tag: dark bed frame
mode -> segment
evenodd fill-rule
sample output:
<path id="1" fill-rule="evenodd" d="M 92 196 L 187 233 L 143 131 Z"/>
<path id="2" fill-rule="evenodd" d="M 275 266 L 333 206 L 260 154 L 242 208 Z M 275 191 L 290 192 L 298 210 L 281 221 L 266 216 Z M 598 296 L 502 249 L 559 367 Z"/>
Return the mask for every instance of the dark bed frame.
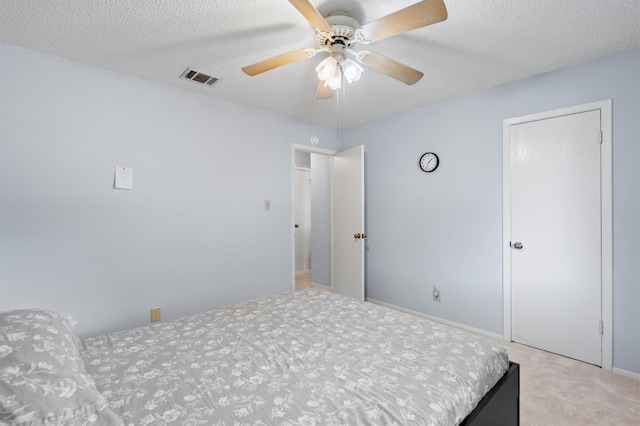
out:
<path id="1" fill-rule="evenodd" d="M 483 398 L 476 407 L 462 422 L 459 426 L 519 426 L 519 364 L 510 362 L 508 371 L 505 374 L 497 383 Z"/>

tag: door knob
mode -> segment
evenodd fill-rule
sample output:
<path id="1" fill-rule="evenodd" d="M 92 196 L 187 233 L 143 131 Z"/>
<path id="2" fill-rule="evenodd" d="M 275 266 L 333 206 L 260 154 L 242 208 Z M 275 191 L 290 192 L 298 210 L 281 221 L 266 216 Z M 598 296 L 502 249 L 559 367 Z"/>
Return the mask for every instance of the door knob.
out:
<path id="1" fill-rule="evenodd" d="M 297 228 L 299 227 L 299 224 L 295 224 L 294 227 Z"/>
<path id="2" fill-rule="evenodd" d="M 513 245 L 513 246 L 515 249 L 519 249 L 519 250 L 523 248 L 523 244 L 520 242 L 515 242 Z"/>
<path id="3" fill-rule="evenodd" d="M 368 237 L 367 236 L 364 232 L 362 235 L 363 240 L 364 239 Z"/>
<path id="4" fill-rule="evenodd" d="M 357 239 L 363 238 L 361 237 L 363 236 L 359 233 L 355 233 L 357 234 L 354 234 L 354 238 Z"/>

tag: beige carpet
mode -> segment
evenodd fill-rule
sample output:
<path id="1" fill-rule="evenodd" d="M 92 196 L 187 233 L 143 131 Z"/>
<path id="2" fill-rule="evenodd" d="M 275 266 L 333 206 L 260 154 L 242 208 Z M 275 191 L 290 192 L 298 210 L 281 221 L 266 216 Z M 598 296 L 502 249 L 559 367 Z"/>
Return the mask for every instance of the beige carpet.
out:
<path id="1" fill-rule="evenodd" d="M 309 289 L 317 289 L 330 291 L 330 288 L 312 283 L 311 280 L 311 270 L 304 270 L 302 271 L 297 271 L 295 274 L 296 290 Z"/>
<path id="2" fill-rule="evenodd" d="M 640 380 L 605 371 L 595 366 L 518 344 L 501 342 L 507 349 L 511 360 L 520 364 L 520 417 L 522 426 L 583 425 L 640 426 Z"/>

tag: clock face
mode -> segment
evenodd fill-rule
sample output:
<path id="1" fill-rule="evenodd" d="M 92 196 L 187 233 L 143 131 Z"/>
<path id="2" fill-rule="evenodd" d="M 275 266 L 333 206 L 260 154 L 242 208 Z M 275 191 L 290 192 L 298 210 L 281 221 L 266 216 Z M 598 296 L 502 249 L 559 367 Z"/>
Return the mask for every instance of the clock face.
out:
<path id="1" fill-rule="evenodd" d="M 420 157 L 419 164 L 420 168 L 425 172 L 433 172 L 438 167 L 439 163 L 439 159 L 436 154 L 431 152 L 427 152 Z"/>

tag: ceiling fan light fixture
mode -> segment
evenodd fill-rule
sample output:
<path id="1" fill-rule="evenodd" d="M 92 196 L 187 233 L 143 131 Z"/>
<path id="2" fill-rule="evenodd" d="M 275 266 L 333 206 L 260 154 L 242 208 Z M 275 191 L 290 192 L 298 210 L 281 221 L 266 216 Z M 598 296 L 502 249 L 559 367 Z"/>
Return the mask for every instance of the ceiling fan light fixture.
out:
<path id="1" fill-rule="evenodd" d="M 354 51 L 354 46 L 361 44 L 369 44 L 446 20 L 448 15 L 444 0 L 422 0 L 412 5 L 396 11 L 363 25 L 343 11 L 334 11 L 325 17 L 311 4 L 311 0 L 288 0 L 316 31 L 316 42 L 317 48 L 297 50 L 270 58 L 242 68 L 247 75 L 254 76 L 279 67 L 313 57 L 321 51 L 330 54 L 315 69 L 319 78 L 316 99 L 327 99 L 333 96 L 329 89 L 335 90 L 341 88 L 343 78 L 351 83 L 360 79 L 363 69 L 360 65 L 351 60 L 347 60 L 345 55 L 350 54 L 360 63 L 408 85 L 413 85 L 425 75 L 419 71 L 385 56 L 367 51 Z"/>
<path id="2" fill-rule="evenodd" d="M 337 61 L 333 56 L 329 56 L 322 61 L 316 68 L 317 73 L 320 80 L 327 81 L 331 79 L 335 75 L 337 68 L 338 70 L 338 65 Z"/>

